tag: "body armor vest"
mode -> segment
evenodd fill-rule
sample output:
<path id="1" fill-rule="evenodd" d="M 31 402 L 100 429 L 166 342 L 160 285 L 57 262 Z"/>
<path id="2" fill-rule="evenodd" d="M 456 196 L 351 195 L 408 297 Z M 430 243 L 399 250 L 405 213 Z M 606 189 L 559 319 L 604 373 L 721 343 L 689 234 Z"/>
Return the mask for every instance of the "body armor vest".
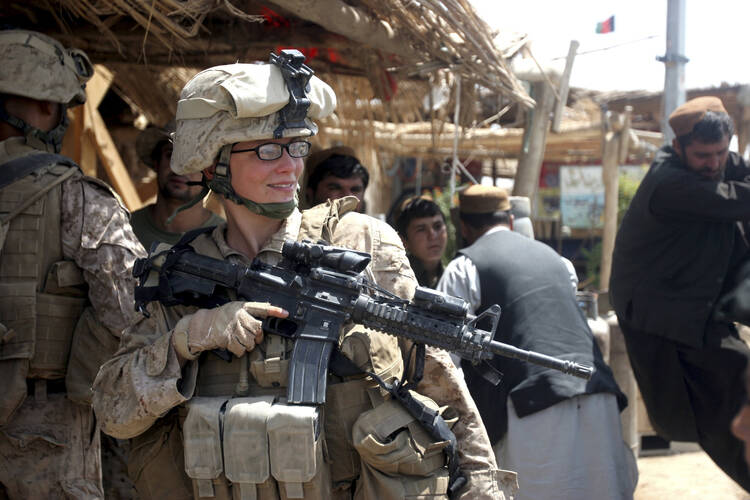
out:
<path id="1" fill-rule="evenodd" d="M 194 396 L 265 396 L 269 395 L 281 397 L 286 395 L 288 366 L 294 341 L 275 335 L 265 335 L 263 341 L 252 351 L 240 358 L 228 363 L 213 355 L 202 356 Z M 355 364 L 375 373 L 386 380 L 402 376 L 403 367 L 397 338 L 379 332 L 369 331 L 358 325 L 354 325 L 345 334 L 341 349 Z M 320 205 L 303 212 L 298 240 L 332 241 L 337 221 L 357 205 L 342 200 L 337 200 L 330 205 Z M 223 257 L 217 245 L 208 235 L 201 235 L 190 244 L 197 253 L 219 259 Z"/>
<path id="2" fill-rule="evenodd" d="M 0 221 L 7 232 L 0 252 L 0 320 L 9 330 L 0 346 L 0 360 L 24 359 L 29 361 L 27 378 L 55 379 L 64 377 L 74 328 L 87 302 L 81 270 L 72 261 L 64 260 L 61 243 L 61 181 L 73 175 L 70 166 L 52 164 L 24 177 L 0 190 Z M 38 199 L 15 214 L 24 203 L 40 193 Z"/>
<path id="3" fill-rule="evenodd" d="M 163 495 L 149 495 L 145 485 L 169 485 L 165 492 L 184 488 L 183 472 L 191 479 L 193 498 L 277 500 L 281 498 L 304 498 L 310 500 L 337 500 L 348 498 L 420 498 L 427 493 L 430 498 L 445 499 L 448 486 L 448 475 L 442 450 L 448 443 L 443 440 L 436 441 L 401 405 L 389 400 L 379 385 L 366 375 L 339 376 L 330 374 L 325 407 L 285 404 L 288 365 L 293 342 L 276 335 L 265 335 L 263 341 L 250 352 L 227 363 L 211 353 L 204 353 L 195 362 L 199 363 L 195 389 L 189 401 L 133 441 L 136 450 L 144 443 L 165 443 L 173 435 L 182 442 L 183 451 L 175 462 L 172 454 L 159 452 L 159 458 L 147 464 L 131 456 L 133 466 L 140 467 L 139 492 L 143 498 L 159 498 Z M 395 337 L 365 329 L 360 325 L 352 325 L 341 337 L 339 350 L 359 368 L 378 374 L 384 381 L 403 376 L 404 367 L 398 341 Z M 356 207 L 356 199 L 334 201 L 303 212 L 298 239 L 335 241 L 333 235 L 340 216 Z M 223 255 L 212 237 L 203 234 L 188 243 L 199 254 L 221 259 Z M 176 306 L 164 309 L 166 324 L 172 327 L 195 307 Z M 178 471 L 173 475 L 165 475 L 164 470 Z M 439 409 L 434 402 L 428 401 L 434 411 Z M 179 434 L 171 431 L 178 424 Z"/>
<path id="4" fill-rule="evenodd" d="M 324 412 L 313 406 L 285 405 L 289 364 L 294 341 L 270 333 L 249 353 L 228 363 L 209 352 L 201 356 L 194 395 L 188 403 L 188 417 L 184 424 L 185 468 L 200 496 L 223 499 L 221 480 L 215 479 L 222 471 L 240 492 L 240 497 L 254 498 L 252 492 L 260 499 L 278 497 L 264 493 L 276 480 L 288 498 L 333 499 L 330 485 L 351 482 L 360 475 L 360 459 L 351 443 L 352 430 L 359 416 L 383 403 L 384 397 L 378 384 L 363 375 L 340 377 L 329 373 L 327 400 Z M 343 354 L 364 370 L 371 371 L 388 381 L 403 375 L 403 364 L 397 338 L 367 329 L 359 325 L 351 325 L 344 334 L 339 347 Z M 298 240 L 322 240 L 332 241 L 338 219 L 357 205 L 342 199 L 303 212 Z M 215 258 L 223 258 L 220 250 L 212 238 L 205 234 L 189 243 L 197 253 Z M 216 435 L 217 413 L 224 411 L 223 439 L 204 439 L 208 435 Z M 224 461 L 205 457 L 221 457 L 219 442 L 223 442 Z M 288 447 L 289 441 L 304 442 L 304 446 Z M 265 443 L 267 433 L 268 449 L 258 449 L 257 443 Z M 311 437 L 302 431 L 311 427 L 315 429 Z M 324 440 L 327 457 L 324 464 L 322 452 Z M 300 469 L 291 475 L 279 471 Z M 232 452 L 235 447 L 241 448 L 241 453 Z M 266 422 L 261 426 L 256 419 Z"/>

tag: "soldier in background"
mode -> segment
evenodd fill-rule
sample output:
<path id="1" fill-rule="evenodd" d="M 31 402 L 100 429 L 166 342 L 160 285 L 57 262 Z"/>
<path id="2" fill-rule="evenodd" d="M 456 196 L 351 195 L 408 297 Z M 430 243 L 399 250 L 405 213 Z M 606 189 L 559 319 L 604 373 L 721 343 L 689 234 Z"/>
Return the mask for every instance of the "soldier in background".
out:
<path id="1" fill-rule="evenodd" d="M 294 340 L 262 331 L 260 317 L 286 317 L 288 312 L 266 303 L 235 301 L 214 308 L 149 303 L 149 316 L 126 330 L 118 353 L 100 369 L 95 385 L 94 405 L 104 431 L 121 438 L 134 438 L 130 465 L 142 498 L 244 498 L 369 499 L 418 497 L 447 498 L 449 479 L 442 441 L 436 441 L 362 370 L 370 371 L 389 381 L 403 376 L 410 349 L 393 337 L 347 323 L 338 349 L 358 368 L 347 374 L 330 367 L 324 412 L 318 405 L 286 405 L 289 359 Z M 397 234 L 387 224 L 354 211 L 357 201 L 351 196 L 301 212 L 297 208 L 296 188 L 310 144 L 306 139 L 318 132 L 314 121 L 333 113 L 336 94 L 304 65 L 299 51 L 284 51 L 282 64 L 232 64 L 203 70 L 184 86 L 178 106 L 172 169 L 179 174 L 203 172 L 206 188 L 222 194 L 227 223 L 209 231 L 190 233 L 189 244 L 197 253 L 246 265 L 256 258 L 267 264 L 278 264 L 284 240 L 326 240 L 334 245 L 370 252 L 373 260 L 364 272 L 386 290 L 405 298 L 413 296 L 416 283 Z M 499 471 L 475 406 L 445 351 L 427 347 L 422 381 L 414 387 L 425 403 L 442 410 L 457 438 L 457 461 L 469 483 L 463 488 L 456 482 L 456 498 L 497 500 L 514 487 L 516 475 Z M 215 349 L 229 349 L 235 357 L 229 364 L 210 352 Z"/>
<path id="2" fill-rule="evenodd" d="M 85 102 L 84 85 L 94 71 L 84 52 L 67 49 L 53 39 L 33 31 L 0 30 L 0 58 L 4 67 L 0 75 L 0 317 L 3 333 L 0 342 L 0 378 L 3 382 L 0 404 L 0 498 L 103 498 L 99 432 L 90 406 L 91 385 L 101 363 L 115 352 L 121 331 L 135 318 L 133 293 L 134 281 L 130 271 L 136 258 L 146 254 L 128 224 L 128 213 L 108 184 L 85 176 L 72 161 L 58 154 L 67 124 L 66 109 Z"/>
<path id="3" fill-rule="evenodd" d="M 199 202 L 175 214 L 175 211 L 186 203 L 194 199 L 201 190 L 199 185 L 188 185 L 188 182 L 198 182 L 201 177 L 199 173 L 184 175 L 178 175 L 170 170 L 170 161 L 172 153 L 172 145 L 170 136 L 174 131 L 174 121 L 163 127 L 150 127 L 142 131 L 136 139 L 136 151 L 140 160 L 155 171 L 157 178 L 157 201 L 132 213 L 131 224 L 136 235 L 146 249 L 150 249 L 154 241 L 175 245 L 184 232 L 200 227 L 218 226 L 224 220 L 206 208 Z M 173 220 L 169 218 L 174 214 Z"/>

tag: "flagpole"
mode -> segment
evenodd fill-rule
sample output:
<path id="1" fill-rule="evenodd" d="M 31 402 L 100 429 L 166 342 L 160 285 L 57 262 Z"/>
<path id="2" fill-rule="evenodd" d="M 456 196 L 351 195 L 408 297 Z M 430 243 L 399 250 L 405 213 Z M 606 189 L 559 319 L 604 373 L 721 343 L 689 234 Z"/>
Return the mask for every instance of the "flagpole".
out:
<path id="1" fill-rule="evenodd" d="M 668 124 L 668 117 L 678 106 L 685 102 L 686 94 L 684 83 L 685 65 L 689 60 L 684 56 L 685 44 L 685 0 L 668 0 L 667 23 L 666 50 L 665 56 L 656 58 L 665 64 L 665 80 L 662 104 L 661 129 L 665 144 L 671 144 L 674 134 Z"/>

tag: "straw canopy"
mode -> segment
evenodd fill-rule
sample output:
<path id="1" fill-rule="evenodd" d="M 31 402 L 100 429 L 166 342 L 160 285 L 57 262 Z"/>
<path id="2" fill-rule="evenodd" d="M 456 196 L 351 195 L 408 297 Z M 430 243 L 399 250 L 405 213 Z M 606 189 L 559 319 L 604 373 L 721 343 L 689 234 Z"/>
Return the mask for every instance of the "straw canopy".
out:
<path id="1" fill-rule="evenodd" d="M 344 87 L 368 86 L 359 97 L 380 99 L 390 113 L 396 106 L 405 116 L 423 99 L 430 79 L 461 77 L 465 89 L 477 84 L 525 107 L 534 104 L 507 66 L 506 58 L 519 48 L 518 39 L 498 47 L 489 28 L 476 14 L 467 0 L 276 0 L 272 3 L 250 0 L 31 0 L 11 0 L 0 7 L 3 24 L 27 25 L 86 51 L 94 63 L 106 65 L 116 73 L 115 84 L 131 98 L 145 101 L 141 107 L 161 124 L 165 123 L 158 101 L 171 101 L 174 91 L 171 87 L 185 82 L 198 70 L 221 64 L 268 59 L 269 52 L 284 47 L 298 47 L 309 57 L 307 62 L 323 79 L 330 74 Z M 391 121 L 403 120 L 381 114 L 375 118 Z M 148 87 L 150 96 L 141 96 L 140 87 Z"/>

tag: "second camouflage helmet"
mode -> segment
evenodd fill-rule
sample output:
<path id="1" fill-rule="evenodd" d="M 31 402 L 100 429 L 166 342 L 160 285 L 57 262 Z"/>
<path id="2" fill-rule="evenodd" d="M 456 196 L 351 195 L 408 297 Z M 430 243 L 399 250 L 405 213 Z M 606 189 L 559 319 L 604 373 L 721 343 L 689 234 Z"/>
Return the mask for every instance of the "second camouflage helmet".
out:
<path id="1" fill-rule="evenodd" d="M 86 99 L 85 84 L 93 74 L 93 68 L 87 56 L 82 51 L 75 49 L 67 49 L 56 40 L 38 32 L 22 30 L 0 30 L 0 60 L 4 69 L 0 72 L 0 93 L 15 95 L 73 106 L 84 103 Z"/>

